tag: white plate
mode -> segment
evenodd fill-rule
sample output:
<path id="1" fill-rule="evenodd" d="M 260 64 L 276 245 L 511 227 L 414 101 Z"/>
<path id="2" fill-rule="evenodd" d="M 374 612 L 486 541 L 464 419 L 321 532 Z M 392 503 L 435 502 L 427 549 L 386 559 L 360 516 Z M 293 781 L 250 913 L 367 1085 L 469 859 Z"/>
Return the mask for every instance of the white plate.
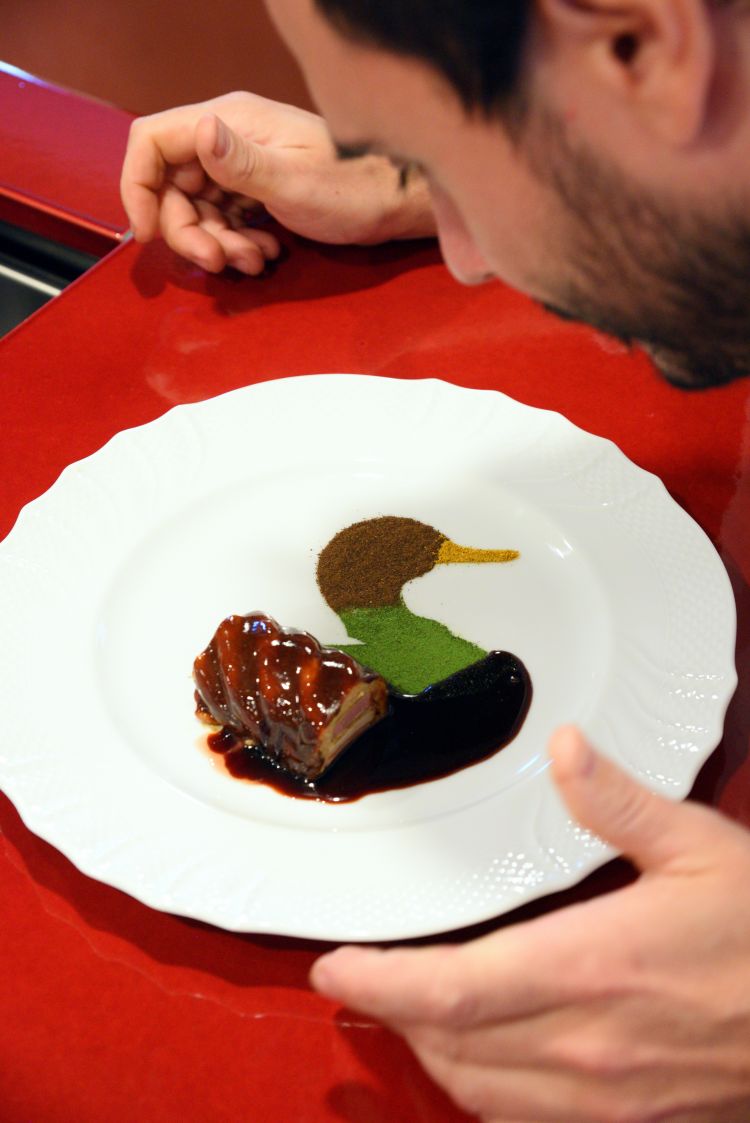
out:
<path id="1" fill-rule="evenodd" d="M 274 381 L 177 408 L 150 424 L 118 434 L 98 453 L 69 467 L 47 493 L 26 508 L 0 549 L 1 695 L 0 783 L 32 830 L 55 845 L 83 871 L 153 906 L 231 929 L 341 940 L 407 938 L 469 925 L 574 883 L 610 856 L 610 850 L 570 821 L 549 780 L 544 742 L 559 722 L 578 721 L 600 747 L 657 791 L 682 798 L 721 734 L 724 713 L 736 683 L 733 663 L 735 612 L 728 578 L 710 542 L 653 476 L 636 467 L 611 443 L 583 432 L 557 414 L 526 407 L 498 393 L 466 390 L 436 380 L 415 382 L 332 374 Z M 337 529 L 379 513 L 410 516 L 432 524 L 460 544 L 521 550 L 512 566 L 442 566 L 406 587 L 407 604 L 486 648 L 505 648 L 523 658 L 533 679 L 534 701 L 518 738 L 496 756 L 448 778 L 339 805 L 291 799 L 259 785 L 230 778 L 220 759 L 202 749 L 192 698 L 191 663 L 226 614 L 260 609 L 331 644 L 346 636 L 315 585 L 315 556 Z"/>

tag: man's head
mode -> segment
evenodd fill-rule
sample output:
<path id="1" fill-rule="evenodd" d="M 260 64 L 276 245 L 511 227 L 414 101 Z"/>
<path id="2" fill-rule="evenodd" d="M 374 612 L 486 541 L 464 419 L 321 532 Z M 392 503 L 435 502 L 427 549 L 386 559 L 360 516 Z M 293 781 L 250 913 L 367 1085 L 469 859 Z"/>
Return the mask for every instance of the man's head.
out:
<path id="1" fill-rule="evenodd" d="M 496 275 L 557 311 L 646 346 L 669 376 L 688 385 L 714 384 L 750 372 L 750 36 L 750 18 L 743 0 L 439 0 L 269 0 L 271 9 L 300 61 L 336 141 L 346 150 L 371 149 L 423 167 L 430 183 L 444 256 L 455 275 L 470 284 Z"/>
<path id="2" fill-rule="evenodd" d="M 415 0 L 405 3 L 370 0 L 316 0 L 316 7 L 344 37 L 426 62 L 443 75 L 454 89 L 468 112 L 480 111 L 490 116 L 505 114 L 517 95 L 523 55 L 531 22 L 533 0 L 468 0 Z"/>

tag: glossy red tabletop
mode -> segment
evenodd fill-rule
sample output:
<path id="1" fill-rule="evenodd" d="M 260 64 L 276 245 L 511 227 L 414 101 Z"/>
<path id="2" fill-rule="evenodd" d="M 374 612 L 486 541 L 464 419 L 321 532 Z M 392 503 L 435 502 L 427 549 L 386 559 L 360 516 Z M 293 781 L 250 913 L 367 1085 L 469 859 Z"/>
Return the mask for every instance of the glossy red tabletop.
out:
<path id="1" fill-rule="evenodd" d="M 23 226 L 92 254 L 103 254 L 120 240 L 129 227 L 119 196 L 119 169 L 132 116 L 114 107 L 67 91 L 0 61 L 0 219 Z"/>
<path id="2" fill-rule="evenodd" d="M 21 507 L 48 487 L 69 462 L 93 452 L 120 429 L 150 421 L 177 403 L 195 401 L 256 381 L 313 372 L 360 372 L 409 379 L 437 376 L 466 386 L 499 389 L 527 403 L 561 411 L 576 424 L 614 440 L 633 461 L 656 474 L 717 545 L 734 585 L 739 614 L 738 666 L 741 684 L 729 710 L 723 743 L 702 771 L 696 792 L 750 825 L 750 593 L 750 382 L 699 394 L 680 392 L 659 381 L 648 362 L 587 330 L 564 324 L 499 285 L 466 291 L 450 280 L 431 245 L 403 245 L 370 250 L 321 249 L 285 235 L 290 254 L 270 276 L 257 280 L 228 275 L 215 279 L 174 258 L 162 247 L 123 246 L 0 344 L 0 380 L 3 440 L 0 444 L 0 537 L 10 529 Z M 273 1122 L 285 1123 L 452 1123 L 465 1118 L 437 1091 L 398 1040 L 366 1019 L 339 1010 L 310 991 L 305 976 L 321 946 L 289 939 L 232 934 L 151 910 L 122 893 L 85 877 L 51 847 L 28 832 L 9 800 L 0 796 L 0 952 L 5 966 L 0 994 L 0 1119 L 2 1123 Z M 614 887 L 630 876 L 624 863 L 614 863 L 571 892 L 524 909 L 524 916 Z M 38 721 L 53 721 L 40 700 Z"/>

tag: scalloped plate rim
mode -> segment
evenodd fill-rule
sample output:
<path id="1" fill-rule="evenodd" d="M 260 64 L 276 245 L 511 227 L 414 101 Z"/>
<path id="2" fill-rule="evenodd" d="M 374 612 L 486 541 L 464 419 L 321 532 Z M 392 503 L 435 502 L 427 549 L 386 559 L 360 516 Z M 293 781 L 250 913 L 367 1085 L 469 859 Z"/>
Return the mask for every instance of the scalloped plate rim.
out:
<path id="1" fill-rule="evenodd" d="M 520 898 L 500 908 L 490 907 L 467 916 L 446 916 L 445 922 L 425 928 L 418 923 L 387 922 L 380 931 L 371 926 L 358 932 L 355 925 L 340 931 L 323 917 L 293 923 L 258 917 L 250 925 L 235 911 L 177 899 L 170 908 L 159 885 L 133 887 L 133 877 L 109 875 L 100 855 L 94 851 L 87 857 L 60 838 L 60 823 L 48 820 L 48 812 L 27 799 L 4 754 L 0 751 L 0 780 L 28 828 L 64 853 L 80 871 L 132 895 L 149 906 L 218 925 L 234 931 L 251 931 L 320 939 L 405 939 L 443 932 L 488 920 L 521 904 L 572 886 L 614 855 L 610 849 L 577 852 L 567 873 L 560 869 L 536 886 L 526 886 Z M 435 394 L 456 395 L 466 401 L 479 395 L 512 403 L 513 409 L 545 416 L 553 426 L 565 425 L 571 432 L 608 447 L 607 454 L 614 454 L 652 487 L 654 482 L 665 504 L 675 504 L 658 477 L 633 464 L 612 441 L 584 432 L 558 412 L 523 405 L 498 391 L 459 387 L 439 379 L 401 380 L 378 376 L 337 374 L 333 375 L 305 375 L 254 384 L 200 402 L 177 405 L 151 422 L 118 432 L 96 452 L 66 467 L 52 486 L 45 493 L 22 509 L 12 530 L 0 545 L 0 570 L 26 526 L 36 517 L 43 519 L 48 508 L 54 512 L 56 498 L 64 488 L 76 486 L 76 478 L 82 467 L 96 468 L 106 450 L 127 444 L 134 434 L 147 434 L 174 423 L 175 416 L 194 417 L 207 408 L 221 410 L 271 389 L 271 394 L 285 393 L 300 383 L 331 389 L 334 380 L 355 383 L 378 395 L 392 392 L 419 395 L 426 386 Z M 733 660 L 735 622 L 732 601 L 727 639 L 732 642 L 723 696 L 713 710 L 712 748 L 682 760 L 683 771 L 671 794 L 682 797 L 687 794 L 699 770 L 720 739 L 725 714 L 736 684 Z M 680 512 L 707 541 L 705 534 L 681 508 Z M 542 789 L 542 800 L 549 800 L 552 788 Z M 721 568 L 731 600 L 731 590 L 725 571 Z"/>

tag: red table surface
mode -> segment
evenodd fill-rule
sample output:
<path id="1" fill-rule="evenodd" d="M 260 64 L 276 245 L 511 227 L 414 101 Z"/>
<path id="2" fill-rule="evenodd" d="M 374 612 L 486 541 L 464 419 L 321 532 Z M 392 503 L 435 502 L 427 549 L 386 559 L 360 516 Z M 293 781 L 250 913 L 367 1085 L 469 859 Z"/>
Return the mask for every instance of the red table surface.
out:
<path id="1" fill-rule="evenodd" d="M 657 474 L 717 545 L 734 585 L 739 613 L 738 664 L 741 684 L 728 713 L 724 742 L 701 772 L 696 792 L 750 825 L 750 592 L 750 382 L 700 394 L 683 393 L 659 381 L 647 361 L 585 329 L 561 323 L 500 285 L 464 290 L 449 278 L 430 244 L 363 249 L 323 249 L 286 236 L 290 256 L 268 278 L 209 277 L 157 247 L 122 247 L 0 343 L 2 431 L 0 446 L 0 538 L 11 528 L 20 508 L 48 487 L 68 463 L 93 452 L 118 430 L 150 421 L 177 403 L 195 401 L 256 381 L 313 372 L 357 372 L 411 379 L 437 376 L 468 387 L 499 389 L 531 405 L 559 410 L 578 425 L 614 440 L 636 463 Z M 28 832 L 10 802 L 0 796 L 0 950 L 5 966 L 0 994 L 0 1120 L 4 1123 L 126 1123 L 134 1121 L 282 1121 L 286 1123 L 454 1123 L 464 1118 L 423 1074 L 400 1041 L 365 1018 L 346 1013 L 308 990 L 306 972 L 323 945 L 289 939 L 232 934 L 151 910 L 117 890 L 90 880 L 50 846 Z M 623 861 L 600 870 L 577 889 L 525 908 L 496 926 L 620 885 L 631 875 Z M 44 712 L 43 676 L 55 671 L 32 667 L 40 682 L 39 721 L 56 720 Z"/>
<path id="2" fill-rule="evenodd" d="M 48 83 L 0 61 L 0 219 L 30 229 L 78 249 L 99 255 L 112 248 L 126 232 L 129 225 L 119 197 L 118 183 L 124 148 L 132 116 L 110 105 L 87 98 Z"/>

